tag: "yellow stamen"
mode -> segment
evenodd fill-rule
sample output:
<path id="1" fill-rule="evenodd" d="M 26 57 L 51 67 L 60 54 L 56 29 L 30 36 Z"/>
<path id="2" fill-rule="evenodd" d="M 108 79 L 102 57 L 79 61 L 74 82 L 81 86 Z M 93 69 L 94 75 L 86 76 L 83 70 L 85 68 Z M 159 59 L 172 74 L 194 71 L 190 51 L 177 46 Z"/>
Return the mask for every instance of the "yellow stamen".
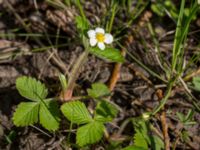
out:
<path id="1" fill-rule="evenodd" d="M 96 33 L 96 38 L 98 42 L 104 42 L 105 38 L 104 34 L 100 33 Z"/>

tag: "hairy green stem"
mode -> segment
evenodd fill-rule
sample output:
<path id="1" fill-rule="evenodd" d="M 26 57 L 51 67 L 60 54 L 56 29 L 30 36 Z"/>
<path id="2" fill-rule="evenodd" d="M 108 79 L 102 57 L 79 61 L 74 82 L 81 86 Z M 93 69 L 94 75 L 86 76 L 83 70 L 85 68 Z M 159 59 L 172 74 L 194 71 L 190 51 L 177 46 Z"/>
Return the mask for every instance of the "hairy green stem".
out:
<path id="1" fill-rule="evenodd" d="M 68 80 L 68 84 L 67 88 L 63 93 L 63 99 L 66 100 L 70 99 L 71 98 L 74 87 L 76 80 L 80 73 L 80 68 L 83 66 L 87 59 L 87 57 L 89 53 L 89 51 L 85 50 L 79 57 L 75 64 L 74 65 L 71 72 Z"/>

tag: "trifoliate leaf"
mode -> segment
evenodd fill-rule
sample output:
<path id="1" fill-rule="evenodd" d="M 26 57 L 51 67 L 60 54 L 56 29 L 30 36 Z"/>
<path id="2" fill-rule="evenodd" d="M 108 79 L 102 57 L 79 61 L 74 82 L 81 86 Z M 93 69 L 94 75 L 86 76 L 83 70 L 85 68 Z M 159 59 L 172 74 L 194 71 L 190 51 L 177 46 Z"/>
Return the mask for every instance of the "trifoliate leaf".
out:
<path id="1" fill-rule="evenodd" d="M 103 50 L 101 50 L 97 47 L 91 47 L 89 51 L 93 54 L 100 58 L 105 59 L 112 62 L 124 62 L 124 58 L 120 52 L 119 50 L 112 48 L 106 48 Z"/>
<path id="2" fill-rule="evenodd" d="M 61 106 L 61 110 L 65 117 L 69 120 L 74 123 L 81 124 L 88 123 L 92 121 L 92 118 L 89 113 L 84 103 L 83 103 L 79 101 L 74 101 L 66 103 Z"/>
<path id="3" fill-rule="evenodd" d="M 110 92 L 108 88 L 105 84 L 99 83 L 94 83 L 93 85 L 92 83 L 92 88 L 87 90 L 89 96 L 90 96 L 95 99 L 96 98 L 100 98 L 98 97 L 109 95 Z"/>
<path id="4" fill-rule="evenodd" d="M 133 145 L 126 147 L 121 150 L 148 150 L 142 147 L 140 147 Z"/>
<path id="5" fill-rule="evenodd" d="M 57 103 L 54 101 L 45 101 L 44 100 L 45 104 L 41 102 L 40 105 L 40 110 L 39 114 L 40 118 L 40 122 L 44 128 L 48 129 L 49 130 L 55 131 L 56 130 L 59 128 L 59 120 L 60 122 L 59 113 L 59 109 Z"/>
<path id="6" fill-rule="evenodd" d="M 94 118 L 95 118 L 96 121 L 105 122 L 103 123 L 108 122 L 109 122 L 113 120 L 114 117 L 116 117 L 118 111 L 115 106 L 108 102 L 109 101 L 101 100 L 103 101 L 99 101 L 96 107 L 95 114 Z"/>
<path id="7" fill-rule="evenodd" d="M 82 147 L 86 145 L 95 143 L 99 141 L 102 137 L 104 132 L 104 127 L 103 123 L 98 122 L 94 121 L 94 122 L 89 123 L 79 128 L 78 128 L 77 132 L 76 141 L 77 144 Z"/>
<path id="8" fill-rule="evenodd" d="M 30 100 L 35 101 L 40 101 L 41 99 L 45 99 L 48 93 L 48 91 L 45 86 L 45 85 L 33 78 L 24 76 L 23 77 L 19 77 L 16 81 L 16 87 L 20 94 L 24 97 Z"/>
<path id="9" fill-rule="evenodd" d="M 31 125 L 37 122 L 38 122 L 38 115 L 39 107 L 39 103 L 35 102 L 23 102 L 19 104 L 16 110 L 12 119 L 13 119 L 15 125 L 18 126 L 22 126 Z"/>

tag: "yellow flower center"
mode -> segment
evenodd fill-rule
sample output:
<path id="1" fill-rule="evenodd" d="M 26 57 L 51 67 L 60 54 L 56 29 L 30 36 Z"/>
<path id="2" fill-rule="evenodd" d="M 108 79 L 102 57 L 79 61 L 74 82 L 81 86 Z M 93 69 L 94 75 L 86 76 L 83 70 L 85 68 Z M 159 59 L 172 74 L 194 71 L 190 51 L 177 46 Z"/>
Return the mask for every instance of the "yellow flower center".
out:
<path id="1" fill-rule="evenodd" d="M 104 42 L 105 38 L 104 34 L 100 33 L 96 33 L 96 38 L 98 42 Z"/>

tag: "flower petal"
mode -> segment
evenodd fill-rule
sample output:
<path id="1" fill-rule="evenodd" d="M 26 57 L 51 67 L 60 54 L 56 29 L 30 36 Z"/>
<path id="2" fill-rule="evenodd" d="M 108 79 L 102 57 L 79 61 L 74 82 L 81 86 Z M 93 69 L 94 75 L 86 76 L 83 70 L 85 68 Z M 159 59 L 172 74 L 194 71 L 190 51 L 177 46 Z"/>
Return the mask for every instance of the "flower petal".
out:
<path id="1" fill-rule="evenodd" d="M 91 46 L 95 46 L 97 44 L 97 40 L 94 38 L 90 38 L 90 42 L 89 40 Z"/>
<path id="2" fill-rule="evenodd" d="M 96 33 L 100 33 L 104 34 L 105 32 L 103 28 L 98 27 L 95 29 Z"/>
<path id="3" fill-rule="evenodd" d="M 98 42 L 98 47 L 102 50 L 106 49 L 105 48 L 105 44 L 102 42 Z"/>
<path id="4" fill-rule="evenodd" d="M 113 36 L 111 34 L 107 33 L 105 35 L 105 40 L 103 41 L 107 44 L 111 44 L 113 41 Z"/>
<path id="5" fill-rule="evenodd" d="M 87 33 L 89 38 L 95 38 L 96 34 L 95 30 L 89 30 Z"/>

